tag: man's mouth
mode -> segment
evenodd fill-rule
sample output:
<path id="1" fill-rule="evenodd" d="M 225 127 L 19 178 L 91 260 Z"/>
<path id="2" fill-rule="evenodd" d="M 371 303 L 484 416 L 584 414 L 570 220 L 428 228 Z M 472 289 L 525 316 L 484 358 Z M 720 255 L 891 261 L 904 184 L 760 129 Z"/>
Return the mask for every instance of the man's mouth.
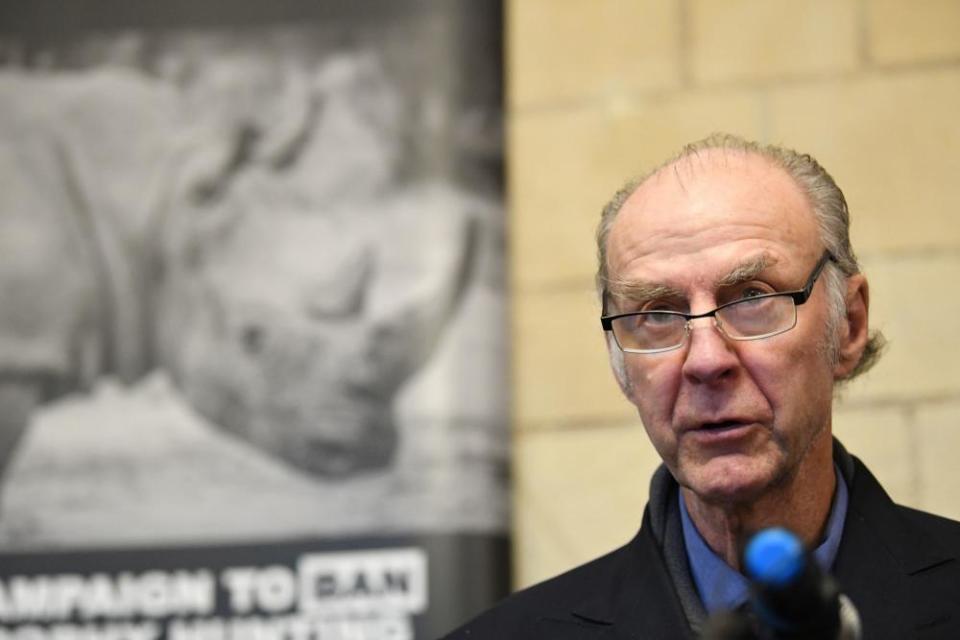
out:
<path id="1" fill-rule="evenodd" d="M 689 435 L 702 444 L 720 445 L 738 443 L 745 438 L 749 438 L 753 432 L 753 428 L 756 422 L 745 419 L 731 419 L 702 423 L 689 431 Z"/>
<path id="2" fill-rule="evenodd" d="M 745 426 L 749 423 L 743 421 L 733 420 L 729 420 L 725 421 L 704 423 L 696 430 L 700 431 L 717 432 L 728 431 Z"/>

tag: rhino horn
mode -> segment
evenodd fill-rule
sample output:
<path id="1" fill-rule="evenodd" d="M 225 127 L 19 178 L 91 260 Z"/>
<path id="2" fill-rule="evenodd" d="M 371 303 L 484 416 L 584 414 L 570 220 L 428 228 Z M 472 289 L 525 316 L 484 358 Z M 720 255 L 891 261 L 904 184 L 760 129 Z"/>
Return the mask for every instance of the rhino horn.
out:
<path id="1" fill-rule="evenodd" d="M 307 290 L 304 303 L 307 313 L 314 319 L 320 321 L 332 317 L 361 316 L 365 308 L 366 298 L 375 268 L 375 257 L 370 246 L 362 246 L 345 259 L 321 282 Z"/>
<path id="2" fill-rule="evenodd" d="M 443 333 L 443 329 L 458 308 L 463 298 L 474 271 L 480 238 L 480 221 L 468 217 L 457 240 L 458 247 L 456 264 L 438 288 L 427 294 L 412 297 L 389 313 L 373 319 L 368 363 L 375 373 L 376 387 L 386 396 L 392 395 L 408 378 L 424 365 L 434 352 Z"/>

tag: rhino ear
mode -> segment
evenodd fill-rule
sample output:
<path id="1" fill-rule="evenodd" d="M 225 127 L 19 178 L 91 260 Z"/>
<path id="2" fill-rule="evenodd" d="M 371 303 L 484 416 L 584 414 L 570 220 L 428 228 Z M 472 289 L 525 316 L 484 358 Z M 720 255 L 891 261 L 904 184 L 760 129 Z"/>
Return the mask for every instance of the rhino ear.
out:
<path id="1" fill-rule="evenodd" d="M 252 125 L 245 124 L 237 127 L 229 138 L 228 144 L 216 149 L 220 154 L 207 153 L 206 161 L 207 166 L 196 173 L 188 176 L 189 180 L 186 191 L 193 205 L 202 207 L 216 203 L 225 196 L 233 180 L 251 161 L 255 153 L 255 149 L 262 133 Z"/>
<path id="2" fill-rule="evenodd" d="M 410 376 L 425 364 L 437 347 L 445 327 L 460 305 L 474 271 L 480 238 L 479 221 L 468 217 L 454 241 L 457 245 L 456 261 L 439 286 L 430 291 L 406 299 L 389 313 L 370 320 L 372 326 L 369 357 L 378 378 L 380 388 L 386 391 L 395 391 Z"/>

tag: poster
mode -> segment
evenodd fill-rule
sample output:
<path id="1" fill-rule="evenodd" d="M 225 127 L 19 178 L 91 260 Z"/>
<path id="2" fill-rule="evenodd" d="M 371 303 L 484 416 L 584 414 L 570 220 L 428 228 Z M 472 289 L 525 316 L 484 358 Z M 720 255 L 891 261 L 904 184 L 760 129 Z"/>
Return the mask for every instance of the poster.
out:
<path id="1" fill-rule="evenodd" d="M 0 640 L 201 640 L 433 638 L 502 595 L 508 586 L 508 414 L 499 2 L 364 1 L 360 2 L 188 3 L 41 2 L 5 5 L 0 22 Z"/>

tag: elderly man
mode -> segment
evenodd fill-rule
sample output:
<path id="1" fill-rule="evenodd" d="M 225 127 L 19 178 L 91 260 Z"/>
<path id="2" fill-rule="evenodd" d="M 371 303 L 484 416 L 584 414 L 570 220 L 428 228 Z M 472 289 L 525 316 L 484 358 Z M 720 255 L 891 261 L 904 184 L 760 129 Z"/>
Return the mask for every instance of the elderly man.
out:
<path id="1" fill-rule="evenodd" d="M 692 638 L 714 612 L 736 609 L 748 600 L 748 582 L 740 571 L 740 554 L 746 537 L 765 527 L 782 526 L 795 532 L 859 610 L 865 638 L 960 638 L 960 524 L 893 504 L 871 473 L 832 437 L 833 387 L 867 369 L 876 360 L 882 340 L 868 331 L 869 288 L 850 246 L 845 198 L 828 173 L 810 156 L 719 134 L 693 144 L 649 174 L 626 185 L 605 208 L 598 232 L 600 294 L 611 365 L 624 394 L 636 407 L 649 437 L 664 462 L 653 478 L 640 532 L 624 548 L 515 595 L 448 637 L 454 639 Z"/>

